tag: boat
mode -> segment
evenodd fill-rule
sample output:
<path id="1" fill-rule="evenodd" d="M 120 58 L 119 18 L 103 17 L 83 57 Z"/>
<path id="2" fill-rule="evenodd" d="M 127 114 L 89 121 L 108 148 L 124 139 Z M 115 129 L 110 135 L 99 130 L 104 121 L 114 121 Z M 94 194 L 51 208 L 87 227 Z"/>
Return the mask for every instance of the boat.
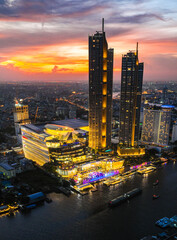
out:
<path id="1" fill-rule="evenodd" d="M 122 195 L 117 198 L 114 199 L 109 202 L 108 205 L 111 207 L 117 206 L 126 201 L 127 200 L 126 195 L 127 194 L 123 195 Z"/>
<path id="2" fill-rule="evenodd" d="M 37 205 L 35 204 L 29 204 L 27 205 L 22 205 L 21 204 L 20 209 L 23 213 L 23 210 L 25 212 L 26 211 L 30 211 L 32 209 L 36 208 Z"/>
<path id="3" fill-rule="evenodd" d="M 155 186 L 159 184 L 159 180 L 155 180 L 157 181 L 153 183 L 153 186 Z"/>
<path id="4" fill-rule="evenodd" d="M 142 189 L 138 188 L 136 188 L 126 193 L 125 194 L 118 197 L 112 200 L 107 204 L 111 207 L 113 207 L 119 205 L 127 200 L 128 200 L 141 193 L 142 191 Z"/>
<path id="5" fill-rule="evenodd" d="M 161 195 L 153 195 L 153 200 L 158 199 L 160 196 Z"/>
<path id="6" fill-rule="evenodd" d="M 137 188 L 133 189 L 133 190 L 126 193 L 127 197 L 127 199 L 130 199 L 139 194 L 142 192 L 142 189 L 138 188 Z"/>

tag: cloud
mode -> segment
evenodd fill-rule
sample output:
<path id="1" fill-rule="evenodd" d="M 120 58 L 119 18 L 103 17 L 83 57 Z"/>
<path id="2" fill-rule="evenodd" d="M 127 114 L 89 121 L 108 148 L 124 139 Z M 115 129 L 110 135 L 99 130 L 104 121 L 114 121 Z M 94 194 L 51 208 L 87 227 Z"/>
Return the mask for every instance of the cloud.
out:
<path id="1" fill-rule="evenodd" d="M 59 68 L 56 64 L 52 69 L 52 73 L 65 72 L 69 72 L 73 71 L 73 69 L 67 68 Z"/>
<path id="2" fill-rule="evenodd" d="M 176 28 L 177 20 L 176 12 L 177 6 L 177 0 L 171 0 L 168 2 L 165 0 L 161 0 L 161 6 L 158 1 L 150 0 L 99 0 L 95 1 L 91 0 L 87 1 L 79 0 L 75 1 L 71 0 L 0 0 L 0 42 L 1 50 L 0 65 L 1 77 L 8 79 L 48 79 L 61 78 L 75 79 L 82 77 L 87 80 L 88 62 L 88 35 L 92 34 L 101 29 L 101 18 L 105 17 L 105 28 L 108 44 L 115 49 L 115 69 L 121 68 L 121 54 L 126 52 L 130 49 L 134 49 L 136 40 L 140 42 L 140 57 L 146 62 L 154 62 L 155 57 L 165 54 L 176 56 L 176 46 L 177 32 Z M 167 72 L 159 57 L 156 61 L 157 68 L 153 71 L 154 77 L 162 70 L 162 78 L 166 78 Z M 152 77 L 151 70 L 147 68 L 146 74 Z M 115 77 L 120 79 L 120 75 L 115 71 Z M 174 69 L 173 74 L 177 71 L 172 63 Z M 164 60 L 168 67 L 167 60 Z M 176 58 L 172 60 L 174 64 Z"/>
<path id="3" fill-rule="evenodd" d="M 17 0 L 11 1 L 11 4 L 8 4 L 8 1 L 2 0 L 0 2 L 0 13 L 1 21 L 7 19 L 7 17 L 11 19 L 11 20 L 18 21 L 21 19 L 28 21 L 29 20 L 36 20 L 40 18 L 44 17 L 44 19 L 49 18 L 63 17 L 68 18 L 74 18 L 79 17 L 86 16 L 91 14 L 102 10 L 105 8 L 104 5 L 107 5 L 105 1 L 97 1 L 97 3 L 93 1 L 78 1 L 68 0 L 64 1 L 60 0 L 54 0 L 50 1 L 46 0 Z"/>
<path id="4" fill-rule="evenodd" d="M 132 24 L 143 23 L 150 21 L 154 19 L 160 20 L 161 21 L 165 21 L 163 17 L 160 15 L 152 13 L 145 13 L 141 14 L 138 14 L 130 16 L 119 15 L 110 19 L 112 21 L 110 22 L 126 23 Z"/>

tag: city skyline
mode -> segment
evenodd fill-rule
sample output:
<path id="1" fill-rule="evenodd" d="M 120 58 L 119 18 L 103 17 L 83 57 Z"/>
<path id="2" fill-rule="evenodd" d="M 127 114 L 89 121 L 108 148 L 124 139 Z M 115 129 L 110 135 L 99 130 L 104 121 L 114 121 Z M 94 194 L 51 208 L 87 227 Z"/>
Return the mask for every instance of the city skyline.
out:
<path id="1" fill-rule="evenodd" d="M 144 75 L 144 81 L 175 81 L 177 73 L 176 66 L 177 50 L 177 33 L 176 24 L 177 20 L 176 13 L 177 5 L 176 1 L 171 1 L 167 4 L 164 0 L 147 2 L 137 0 L 117 2 L 113 0 L 107 1 L 101 0 L 96 2 L 90 1 L 78 3 L 71 1 L 64 2 L 55 0 L 51 3 L 44 1 L 25 1 L 9 0 L 7 1 L 1 1 L 0 8 L 1 32 L 0 39 L 1 53 L 0 62 L 1 82 L 10 81 L 67 81 L 71 80 L 78 81 L 88 81 L 88 51 L 87 40 L 88 34 L 92 33 L 96 29 L 100 29 L 101 18 L 104 17 L 106 22 L 105 26 L 110 47 L 115 49 L 114 74 L 114 82 L 120 82 L 121 66 L 121 58 L 122 54 L 134 48 L 134 44 L 138 41 L 140 44 L 141 60 L 146 63 Z"/>

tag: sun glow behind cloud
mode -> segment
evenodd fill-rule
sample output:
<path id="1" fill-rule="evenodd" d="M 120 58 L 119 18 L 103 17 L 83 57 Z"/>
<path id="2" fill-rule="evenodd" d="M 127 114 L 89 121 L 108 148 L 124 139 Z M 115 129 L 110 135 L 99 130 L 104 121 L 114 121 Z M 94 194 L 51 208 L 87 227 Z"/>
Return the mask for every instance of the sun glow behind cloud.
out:
<path id="1" fill-rule="evenodd" d="M 135 49 L 136 42 L 139 41 L 139 48 L 140 61 L 145 61 L 145 80 L 176 80 L 177 72 L 175 65 L 177 64 L 177 30 L 176 26 L 177 22 L 177 2 L 172 0 L 167 4 L 165 0 L 156 1 L 152 0 L 147 1 L 141 0 L 120 0 L 119 2 L 114 0 L 82 1 L 63 1 L 55 0 L 50 2 L 46 0 L 35 0 L 29 1 L 25 0 L 3 1 L 0 5 L 0 44 L 1 48 L 0 63 L 1 80 L 52 80 L 88 80 L 88 34 L 93 34 L 97 30 L 101 30 L 101 18 L 105 16 L 105 28 L 109 47 L 114 48 L 115 55 L 114 60 L 114 80 L 120 79 L 121 59 L 121 55 L 129 50 Z"/>

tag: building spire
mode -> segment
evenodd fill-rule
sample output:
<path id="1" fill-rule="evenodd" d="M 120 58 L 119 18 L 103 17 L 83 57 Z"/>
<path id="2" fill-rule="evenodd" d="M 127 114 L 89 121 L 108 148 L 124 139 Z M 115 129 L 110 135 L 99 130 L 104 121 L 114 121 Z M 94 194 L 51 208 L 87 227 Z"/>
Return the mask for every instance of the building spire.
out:
<path id="1" fill-rule="evenodd" d="M 136 52 L 137 57 L 138 55 L 138 43 L 137 41 Z"/>
<path id="2" fill-rule="evenodd" d="M 102 18 L 102 32 L 104 32 L 104 18 Z"/>

